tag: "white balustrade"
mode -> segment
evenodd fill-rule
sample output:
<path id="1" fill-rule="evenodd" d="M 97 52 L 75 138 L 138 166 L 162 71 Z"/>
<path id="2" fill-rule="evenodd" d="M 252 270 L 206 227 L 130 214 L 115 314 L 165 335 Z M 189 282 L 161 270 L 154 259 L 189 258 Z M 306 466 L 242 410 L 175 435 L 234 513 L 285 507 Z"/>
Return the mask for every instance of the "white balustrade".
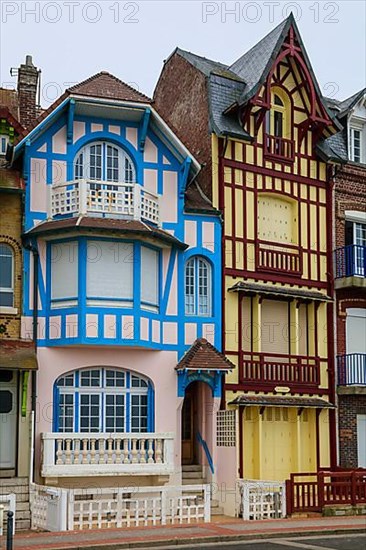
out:
<path id="1" fill-rule="evenodd" d="M 42 476 L 46 477 L 61 476 L 67 477 L 74 476 L 136 474 L 168 474 L 173 472 L 174 466 L 174 459 L 173 452 L 174 438 L 173 434 L 143 433 L 139 434 L 107 433 L 42 433 L 43 446 L 42 465 Z"/>
<path id="2" fill-rule="evenodd" d="M 144 220 L 159 225 L 159 196 L 136 183 L 96 181 L 80 179 L 73 181 L 52 185 L 50 195 L 49 215 L 52 219 L 56 216 L 101 215 L 127 219 Z"/>

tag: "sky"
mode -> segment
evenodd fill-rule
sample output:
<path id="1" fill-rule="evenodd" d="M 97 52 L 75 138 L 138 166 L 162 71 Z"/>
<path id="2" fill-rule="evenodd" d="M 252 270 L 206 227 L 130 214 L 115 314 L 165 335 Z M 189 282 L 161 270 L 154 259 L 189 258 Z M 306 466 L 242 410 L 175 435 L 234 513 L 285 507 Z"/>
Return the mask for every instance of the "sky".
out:
<path id="1" fill-rule="evenodd" d="M 366 86 L 366 37 L 366 2 L 362 0 L 326 1 L 303 0 L 295 2 L 267 1 L 221 2 L 190 0 L 183 1 L 55 0 L 28 1 L 14 0 L 0 0 L 0 86 L 10 88 L 16 86 L 16 77 L 11 77 L 10 70 L 24 62 L 26 54 L 32 55 L 34 64 L 42 70 L 41 85 L 41 104 L 45 109 L 70 85 L 81 81 L 102 70 L 108 71 L 151 97 L 165 59 L 176 46 L 224 63 L 231 64 L 285 18 L 292 10 L 323 94 L 338 99 L 344 99 Z"/>

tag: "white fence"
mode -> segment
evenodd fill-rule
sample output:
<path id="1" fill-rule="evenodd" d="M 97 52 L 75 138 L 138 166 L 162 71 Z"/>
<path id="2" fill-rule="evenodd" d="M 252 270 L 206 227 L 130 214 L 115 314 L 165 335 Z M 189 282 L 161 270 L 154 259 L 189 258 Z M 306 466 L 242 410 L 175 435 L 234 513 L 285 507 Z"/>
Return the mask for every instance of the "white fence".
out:
<path id="1" fill-rule="evenodd" d="M 112 182 L 81 179 L 52 185 L 50 189 L 49 210 L 49 217 L 60 215 L 74 215 L 101 214 L 111 216 L 138 220 L 143 219 L 158 225 L 160 220 L 159 215 L 159 196 L 136 183 Z"/>
<path id="2" fill-rule="evenodd" d="M 32 528 L 54 531 L 151 526 L 152 525 L 187 524 L 199 522 L 209 522 L 211 515 L 211 498 L 210 485 L 194 485 L 175 487 L 141 487 L 73 489 L 59 489 L 36 485 L 32 485 L 31 497 Z"/>
<path id="3" fill-rule="evenodd" d="M 147 475 L 163 475 L 171 473 L 174 468 L 174 434 L 165 433 L 126 434 L 116 433 L 95 434 L 85 433 L 80 434 L 70 433 L 42 433 L 43 446 L 42 463 L 42 476 L 46 477 L 59 476 L 77 476 L 114 475 L 124 473 Z"/>
<path id="4" fill-rule="evenodd" d="M 286 517 L 286 497 L 285 482 L 250 480 L 239 480 L 238 484 L 240 496 L 240 514 L 244 520 L 256 520 L 282 518 Z"/>

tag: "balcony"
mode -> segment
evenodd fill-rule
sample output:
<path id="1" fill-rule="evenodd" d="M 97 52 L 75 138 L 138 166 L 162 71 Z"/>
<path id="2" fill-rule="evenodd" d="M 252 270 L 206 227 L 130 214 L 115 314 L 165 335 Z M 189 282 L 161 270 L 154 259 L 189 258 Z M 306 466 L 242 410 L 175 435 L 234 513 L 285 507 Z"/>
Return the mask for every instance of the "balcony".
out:
<path id="1" fill-rule="evenodd" d="M 242 378 L 241 382 L 247 386 L 252 386 L 259 390 L 262 388 L 267 390 L 276 386 L 283 386 L 290 387 L 290 389 L 299 388 L 303 390 L 317 388 L 320 383 L 320 362 L 319 358 L 315 357 L 292 355 L 282 355 L 274 353 L 244 352 L 242 354 Z"/>
<path id="2" fill-rule="evenodd" d="M 295 144 L 294 140 L 289 139 L 278 136 L 267 134 L 265 137 L 265 148 L 264 153 L 266 157 L 270 157 L 274 160 L 280 162 L 293 162 L 294 160 Z"/>
<path id="3" fill-rule="evenodd" d="M 358 353 L 353 353 L 340 356 L 337 357 L 338 369 L 338 385 L 343 386 L 366 386 L 366 354 Z"/>
<path id="4" fill-rule="evenodd" d="M 42 433 L 42 461 L 41 476 L 46 477 L 72 477 L 122 475 L 168 475 L 174 471 L 174 434 L 158 433 L 127 434 L 119 433 Z"/>
<path id="5" fill-rule="evenodd" d="M 335 289 L 349 287 L 362 287 L 366 288 L 366 246 L 353 244 L 335 250 Z"/>
<path id="6" fill-rule="evenodd" d="M 49 217 L 54 218 L 84 215 L 120 218 L 146 221 L 158 225 L 160 221 L 159 210 L 159 196 L 155 194 L 136 183 L 113 182 L 80 179 L 52 185 L 50 192 L 49 211 Z"/>
<path id="7" fill-rule="evenodd" d="M 260 240 L 256 242 L 256 265 L 258 271 L 269 272 L 286 272 L 286 275 L 300 276 L 302 272 L 302 256 L 300 247 L 296 245 L 278 244 L 268 241 L 262 241 Z"/>

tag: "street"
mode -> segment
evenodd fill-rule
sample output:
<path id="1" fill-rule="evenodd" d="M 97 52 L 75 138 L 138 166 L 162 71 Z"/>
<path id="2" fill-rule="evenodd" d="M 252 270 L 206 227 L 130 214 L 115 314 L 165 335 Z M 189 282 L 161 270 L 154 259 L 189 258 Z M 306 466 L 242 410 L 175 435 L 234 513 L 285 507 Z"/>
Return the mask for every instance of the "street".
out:
<path id="1" fill-rule="evenodd" d="M 313 536 L 278 538 L 273 538 L 251 541 L 230 542 L 228 543 L 220 542 L 208 544 L 179 545 L 180 550 L 213 550 L 217 549 L 230 550 L 289 550 L 293 549 L 314 550 L 365 550 L 366 546 L 366 534 L 343 534 L 339 535 Z M 155 547 L 155 550 L 167 550 L 178 549 L 176 544 L 172 546 L 163 546 Z M 147 547 L 140 550 L 145 550 L 152 547 Z"/>

